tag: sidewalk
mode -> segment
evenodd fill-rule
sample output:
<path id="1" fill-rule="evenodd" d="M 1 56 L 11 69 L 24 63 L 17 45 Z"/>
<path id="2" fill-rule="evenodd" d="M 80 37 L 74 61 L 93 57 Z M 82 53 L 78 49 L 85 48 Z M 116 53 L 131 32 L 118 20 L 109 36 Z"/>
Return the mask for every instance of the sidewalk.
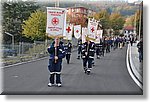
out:
<path id="1" fill-rule="evenodd" d="M 131 55 L 130 60 L 132 68 L 133 71 L 136 76 L 140 81 L 141 82 L 143 82 L 143 62 L 139 62 L 139 56 L 138 52 L 137 43 L 135 43 L 131 46 L 130 44 L 130 57 Z"/>

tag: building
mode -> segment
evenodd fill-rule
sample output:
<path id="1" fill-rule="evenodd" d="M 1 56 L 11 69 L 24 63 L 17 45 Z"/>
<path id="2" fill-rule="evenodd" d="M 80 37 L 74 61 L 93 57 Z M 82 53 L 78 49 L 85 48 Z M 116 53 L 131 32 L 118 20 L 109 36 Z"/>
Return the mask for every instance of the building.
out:
<path id="1" fill-rule="evenodd" d="M 124 29 L 124 35 L 127 35 L 134 34 L 134 29 L 136 29 L 132 26 L 125 26 Z"/>
<path id="2" fill-rule="evenodd" d="M 82 28 L 83 27 L 87 26 L 87 18 L 90 16 L 95 15 L 93 14 L 97 13 L 92 10 L 82 6 L 74 6 L 76 7 L 71 7 L 67 8 L 67 19 L 68 23 L 77 24 L 81 24 Z"/>

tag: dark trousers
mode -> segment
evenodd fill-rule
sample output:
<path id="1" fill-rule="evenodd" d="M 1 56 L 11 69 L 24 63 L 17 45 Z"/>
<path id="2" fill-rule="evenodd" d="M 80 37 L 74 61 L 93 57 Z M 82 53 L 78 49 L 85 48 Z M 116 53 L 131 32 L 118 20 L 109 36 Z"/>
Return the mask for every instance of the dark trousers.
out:
<path id="1" fill-rule="evenodd" d="M 56 63 L 53 62 L 55 61 L 49 60 L 49 64 L 48 68 L 50 72 L 50 79 L 49 77 L 50 83 L 54 84 L 55 82 L 55 75 L 56 77 L 56 84 L 61 83 L 61 78 L 60 80 L 61 75 L 61 71 L 62 65 L 61 67 L 62 62 L 60 61 L 59 61 Z"/>
<path id="2" fill-rule="evenodd" d="M 100 55 L 100 49 L 98 47 L 96 50 L 96 55 Z"/>
<path id="3" fill-rule="evenodd" d="M 83 58 L 83 64 L 84 70 L 91 70 L 92 68 L 92 63 L 93 59 L 89 58 Z M 87 66 L 88 63 L 88 68 Z"/>
<path id="4" fill-rule="evenodd" d="M 110 45 L 107 45 L 106 48 L 106 53 L 109 53 L 110 51 Z"/>
<path id="5" fill-rule="evenodd" d="M 139 51 L 139 60 L 140 62 L 143 61 L 143 51 Z"/>
<path id="6" fill-rule="evenodd" d="M 82 48 L 81 50 L 81 47 L 78 47 L 78 58 L 80 58 L 81 52 Z"/>
<path id="7" fill-rule="evenodd" d="M 68 65 L 70 61 L 70 58 L 71 54 L 66 54 L 66 58 Z"/>

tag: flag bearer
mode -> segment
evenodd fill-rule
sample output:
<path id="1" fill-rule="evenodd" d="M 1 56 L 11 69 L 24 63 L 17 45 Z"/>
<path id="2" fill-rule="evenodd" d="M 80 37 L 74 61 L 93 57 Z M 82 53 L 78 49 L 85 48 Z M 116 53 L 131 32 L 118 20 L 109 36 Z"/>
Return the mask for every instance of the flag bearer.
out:
<path id="1" fill-rule="evenodd" d="M 61 75 L 62 64 L 62 60 L 65 56 L 65 52 L 64 47 L 62 43 L 58 37 L 56 37 L 54 42 L 52 44 L 48 49 L 48 51 L 50 55 L 48 68 L 50 72 L 50 76 L 48 86 L 50 87 L 55 84 L 55 80 L 53 79 L 56 79 L 56 85 L 59 87 L 61 87 L 61 77 L 60 79 Z"/>

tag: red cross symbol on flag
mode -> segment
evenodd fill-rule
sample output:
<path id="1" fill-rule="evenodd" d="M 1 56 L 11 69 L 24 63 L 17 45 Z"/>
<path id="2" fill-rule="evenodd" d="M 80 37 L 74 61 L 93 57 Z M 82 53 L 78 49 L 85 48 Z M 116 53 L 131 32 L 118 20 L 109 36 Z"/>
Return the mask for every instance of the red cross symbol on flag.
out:
<path id="1" fill-rule="evenodd" d="M 67 29 L 66 29 L 68 33 L 72 30 L 70 29 L 69 25 Z"/>
<path id="2" fill-rule="evenodd" d="M 93 26 L 91 30 L 93 34 L 94 31 L 94 27 Z"/>
<path id="3" fill-rule="evenodd" d="M 59 19 L 55 17 L 54 17 L 51 22 L 55 27 L 57 24 L 59 24 Z"/>
<path id="4" fill-rule="evenodd" d="M 77 33 L 80 31 L 76 30 Z"/>

